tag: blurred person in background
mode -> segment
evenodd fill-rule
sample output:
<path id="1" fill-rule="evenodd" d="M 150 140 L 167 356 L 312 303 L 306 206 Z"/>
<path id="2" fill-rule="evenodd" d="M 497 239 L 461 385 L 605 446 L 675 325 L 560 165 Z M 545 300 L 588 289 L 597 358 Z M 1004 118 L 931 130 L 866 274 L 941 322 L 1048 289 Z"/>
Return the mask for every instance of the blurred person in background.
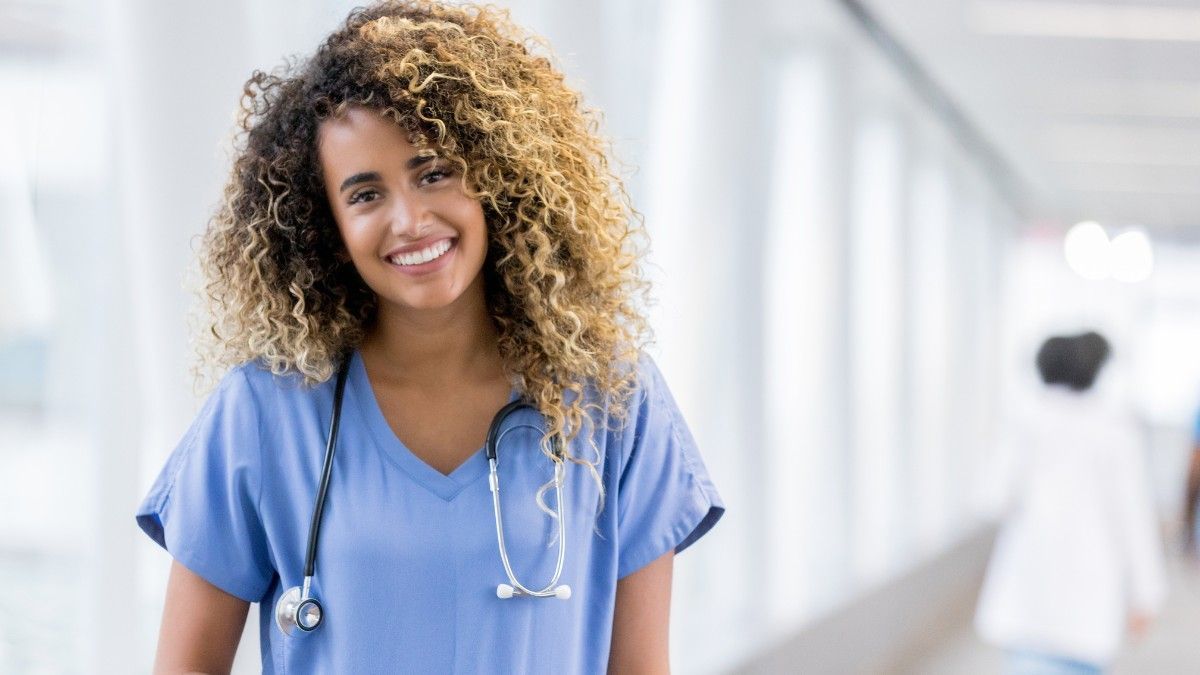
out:
<path id="1" fill-rule="evenodd" d="M 173 556 L 154 671 L 229 672 L 251 603 L 258 603 L 263 672 L 387 673 L 505 672 L 544 673 L 667 672 L 672 559 L 711 529 L 725 509 L 663 375 L 642 347 L 649 328 L 635 297 L 647 290 L 631 238 L 642 235 L 589 114 L 548 58 L 531 51 L 529 38 L 497 9 L 415 0 L 357 7 L 311 58 L 288 69 L 255 73 L 244 87 L 240 146 L 222 206 L 207 231 L 201 255 L 212 318 L 203 352 L 224 374 L 135 514 L 140 528 Z M 503 415 L 516 409 L 519 421 L 498 429 Z M 554 486 L 554 511 L 542 498 Z"/>
<path id="2" fill-rule="evenodd" d="M 1191 435 L 1192 450 L 1187 479 L 1183 518 L 1184 525 L 1183 532 L 1185 555 L 1194 562 L 1200 562 L 1200 537 L 1197 528 L 1200 524 L 1198 510 L 1200 510 L 1200 409 L 1195 418 Z"/>
<path id="3" fill-rule="evenodd" d="M 1035 359 L 1044 387 L 1007 433 L 1008 439 L 1001 447 L 987 485 L 1003 519 L 987 572 L 974 623 L 983 640 L 1007 650 L 1006 674 L 1103 673 L 1116 654 L 1126 631 L 1141 635 L 1165 597 L 1165 574 L 1161 542 L 1152 502 L 1143 440 L 1131 417 L 1100 394 L 1103 368 L 1111 353 L 1107 339 L 1093 331 L 1079 335 L 1048 338 L 1041 346 Z"/>

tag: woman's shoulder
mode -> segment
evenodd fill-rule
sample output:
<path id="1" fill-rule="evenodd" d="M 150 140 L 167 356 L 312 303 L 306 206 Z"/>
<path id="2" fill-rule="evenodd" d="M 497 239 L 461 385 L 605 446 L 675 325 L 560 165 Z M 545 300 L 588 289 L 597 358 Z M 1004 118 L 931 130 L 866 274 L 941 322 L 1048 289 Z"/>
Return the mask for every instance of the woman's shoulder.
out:
<path id="1" fill-rule="evenodd" d="M 274 372 L 264 359 L 256 358 L 229 367 L 210 391 L 183 440 L 183 445 L 210 445 L 208 452 L 227 453 L 241 463 L 257 467 L 287 455 L 286 446 L 313 424 L 321 422 L 332 397 L 332 387 L 328 381 L 306 386 L 303 374 L 294 371 Z M 260 443 L 248 442 L 254 438 L 260 439 Z"/>
<path id="2" fill-rule="evenodd" d="M 209 396 L 210 406 L 214 402 L 236 400 L 253 407 L 259 415 L 268 415 L 272 411 L 286 406 L 314 401 L 329 380 L 310 385 L 303 374 L 293 368 L 273 367 L 265 357 L 256 357 L 230 367 L 219 379 Z"/>
<path id="3" fill-rule="evenodd" d="M 614 359 L 611 363 L 612 371 L 610 382 L 614 383 L 621 382 L 632 372 L 631 385 L 627 388 L 625 402 L 629 408 L 636 408 L 644 405 L 655 395 L 655 391 L 665 386 L 661 371 L 653 357 L 643 349 L 639 349 L 632 357 L 619 360 Z M 583 380 L 586 404 L 594 403 L 605 409 L 613 407 L 617 402 L 617 392 L 603 389 L 597 377 L 588 377 Z M 565 401 L 570 406 L 576 396 L 569 390 L 564 393 Z"/>
<path id="4" fill-rule="evenodd" d="M 674 408 L 675 400 L 663 371 L 655 358 L 647 350 L 640 350 L 634 365 L 635 371 L 635 380 L 634 401 L 639 405 L 644 406 L 667 405 Z"/>
<path id="5" fill-rule="evenodd" d="M 296 366 L 283 361 L 273 362 L 264 356 L 258 356 L 229 368 L 223 379 L 244 380 L 256 388 L 295 391 L 312 391 L 318 389 L 333 377 L 327 378 L 314 384 L 308 382 L 304 374 Z M 336 376 L 336 363 L 333 376 Z"/>
<path id="6" fill-rule="evenodd" d="M 583 407 L 595 411 L 594 424 L 603 424 L 607 431 L 622 442 L 629 442 L 649 427 L 665 425 L 669 427 L 682 423 L 676 398 L 656 359 L 643 348 L 633 356 L 616 364 L 612 382 L 620 382 L 628 376 L 632 377 L 622 386 L 606 390 L 598 385 L 596 379 L 589 378 L 585 391 L 586 401 Z M 568 391 L 565 396 L 567 405 L 573 404 L 572 392 Z"/>

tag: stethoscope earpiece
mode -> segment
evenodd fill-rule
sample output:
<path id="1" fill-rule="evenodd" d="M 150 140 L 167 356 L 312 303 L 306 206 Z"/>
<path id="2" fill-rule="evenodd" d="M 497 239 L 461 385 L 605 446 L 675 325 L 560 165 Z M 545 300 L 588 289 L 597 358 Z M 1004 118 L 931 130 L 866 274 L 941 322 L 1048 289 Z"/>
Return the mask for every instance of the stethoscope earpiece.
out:
<path id="1" fill-rule="evenodd" d="M 552 594 L 554 598 L 565 600 L 571 597 L 572 591 L 569 585 L 559 585 L 553 589 L 551 593 L 533 594 L 537 597 L 548 597 Z M 506 584 L 498 584 L 496 591 L 497 597 L 501 599 L 509 599 L 517 595 L 524 595 L 521 593 L 516 592 L 512 585 Z"/>

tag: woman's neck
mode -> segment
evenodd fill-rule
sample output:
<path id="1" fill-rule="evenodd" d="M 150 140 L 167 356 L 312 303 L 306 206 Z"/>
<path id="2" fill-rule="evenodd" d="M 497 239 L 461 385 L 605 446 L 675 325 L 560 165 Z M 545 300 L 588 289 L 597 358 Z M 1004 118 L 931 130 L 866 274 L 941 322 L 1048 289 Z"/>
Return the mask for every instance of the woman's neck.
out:
<path id="1" fill-rule="evenodd" d="M 440 389 L 452 388 L 463 384 L 507 378 L 498 347 L 498 333 L 486 309 L 481 293 L 477 300 L 461 297 L 461 301 L 440 309 L 415 311 L 381 303 L 377 318 L 360 348 L 365 363 L 380 380 L 395 385 Z"/>

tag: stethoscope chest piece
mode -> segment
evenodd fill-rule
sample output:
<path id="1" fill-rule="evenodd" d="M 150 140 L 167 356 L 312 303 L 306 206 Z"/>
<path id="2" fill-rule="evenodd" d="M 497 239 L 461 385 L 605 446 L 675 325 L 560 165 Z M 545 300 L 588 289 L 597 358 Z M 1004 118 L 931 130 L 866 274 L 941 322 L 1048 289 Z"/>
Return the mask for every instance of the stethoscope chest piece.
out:
<path id="1" fill-rule="evenodd" d="M 281 596 L 275 607 L 275 620 L 278 627 L 287 635 L 291 635 L 294 629 L 298 629 L 304 632 L 312 631 L 320 625 L 323 617 L 323 609 L 320 603 L 313 597 L 303 598 L 301 587 L 297 586 L 290 589 Z"/>

